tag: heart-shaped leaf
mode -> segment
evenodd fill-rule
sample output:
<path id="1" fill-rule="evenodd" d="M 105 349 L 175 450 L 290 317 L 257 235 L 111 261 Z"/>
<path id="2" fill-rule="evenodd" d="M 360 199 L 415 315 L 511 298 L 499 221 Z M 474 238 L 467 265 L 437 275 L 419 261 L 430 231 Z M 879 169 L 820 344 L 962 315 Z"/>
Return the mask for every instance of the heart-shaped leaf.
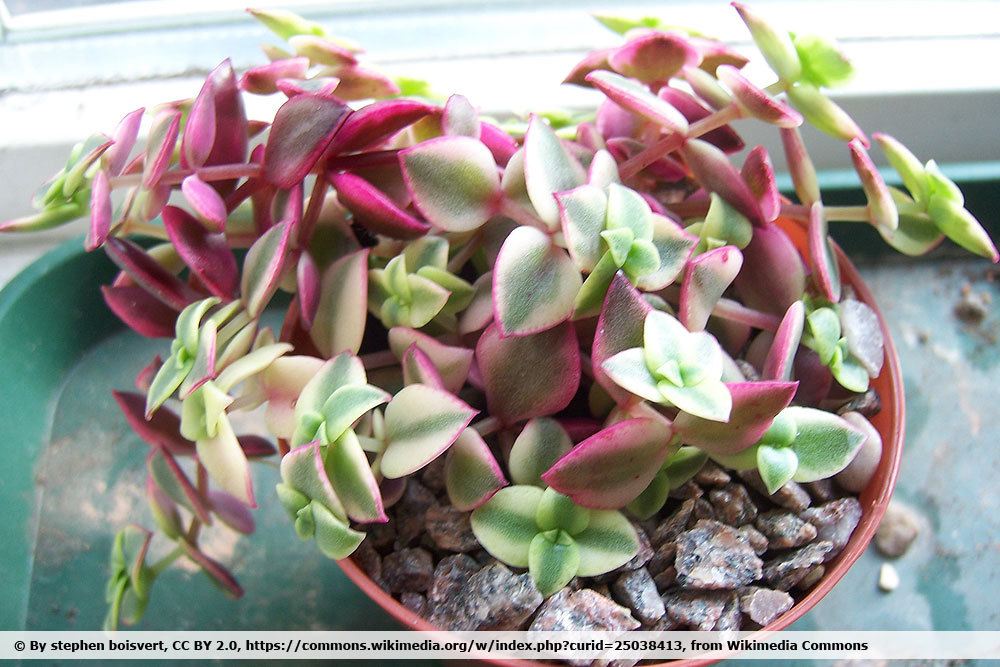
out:
<path id="1" fill-rule="evenodd" d="M 687 119 L 668 102 L 658 97 L 642 84 L 613 72 L 603 71 L 594 71 L 586 76 L 586 81 L 598 89 L 614 102 L 623 108 L 641 116 L 668 131 L 683 134 L 687 132 L 688 126 Z"/>
<path id="2" fill-rule="evenodd" d="M 573 442 L 558 421 L 548 418 L 536 418 L 528 421 L 513 443 L 508 458 L 508 466 L 513 483 L 543 487 L 547 485 L 541 480 L 542 474 L 573 448 Z"/>
<path id="3" fill-rule="evenodd" d="M 638 536 L 634 528 L 625 516 L 616 511 L 606 510 L 593 510 L 591 514 L 588 528 L 572 538 L 579 548 L 580 561 L 577 574 L 582 577 L 592 577 L 616 569 L 634 557 L 639 548 Z"/>
<path id="4" fill-rule="evenodd" d="M 394 238 L 411 239 L 421 237 L 430 230 L 430 226 L 411 215 L 399 207 L 384 193 L 365 180 L 352 174 L 331 174 L 329 180 L 336 190 L 339 202 L 352 213 L 356 221 L 375 232 Z"/>
<path id="5" fill-rule="evenodd" d="M 579 548 L 571 537 L 563 531 L 556 529 L 535 535 L 529 546 L 528 568 L 537 589 L 545 597 L 552 595 L 566 586 L 576 575 L 580 562 Z"/>
<path id="6" fill-rule="evenodd" d="M 670 452 L 671 430 L 663 421 L 652 419 L 630 419 L 611 426 L 580 443 L 555 463 L 541 478 L 544 482 L 582 506 L 601 509 L 615 509 L 623 507 L 638 496 L 649 484 Z"/>
<path id="7" fill-rule="evenodd" d="M 686 38 L 677 33 L 652 31 L 629 40 L 621 47 L 611 52 L 608 57 L 608 62 L 613 69 L 622 75 L 648 83 L 664 82 L 671 78 L 685 66 L 697 65 L 701 59 L 700 53 Z"/>
<path id="8" fill-rule="evenodd" d="M 568 153 L 565 147 L 550 126 L 540 116 L 534 115 L 530 119 L 524 142 L 523 163 L 524 177 L 527 194 L 535 210 L 546 225 L 553 231 L 558 228 L 560 211 L 553 195 L 582 185 L 585 181 L 586 175 L 584 169 L 574 157 Z"/>
<path id="9" fill-rule="evenodd" d="M 502 338 L 495 322 L 482 333 L 476 348 L 476 360 L 482 377 L 490 413 L 507 425 L 533 417 L 555 414 L 566 407 L 576 393 L 580 380 L 580 356 L 575 331 L 571 324 L 565 323 L 543 332 L 526 336 Z"/>
<path id="10" fill-rule="evenodd" d="M 416 206 L 430 223 L 443 230 L 455 232 L 475 230 L 498 212 L 501 200 L 500 179 L 497 166 L 488 148 L 473 138 L 456 136 L 433 139 L 401 151 L 399 157 L 404 179 Z"/>
<path id="11" fill-rule="evenodd" d="M 761 370 L 762 377 L 767 380 L 779 380 L 786 381 L 791 379 L 795 355 L 798 350 L 805 322 L 805 304 L 801 301 L 797 301 L 790 306 L 779 326 Z"/>
<path id="12" fill-rule="evenodd" d="M 686 267 L 681 288 L 678 312 L 680 320 L 689 331 L 702 331 L 708 321 L 712 311 L 719 299 L 736 277 L 743 265 L 743 256 L 739 249 L 734 246 L 726 246 L 703 253 L 691 260 Z"/>
<path id="13" fill-rule="evenodd" d="M 345 351 L 355 353 L 360 349 L 363 340 L 367 314 L 368 286 L 367 264 L 369 250 L 362 249 L 342 257 L 327 268 L 323 276 L 316 316 L 309 334 L 319 350 L 327 355 L 338 354 Z"/>
<path id="14" fill-rule="evenodd" d="M 346 513 L 340 500 L 334 491 L 326 470 L 319 443 L 313 442 L 290 451 L 281 459 L 280 470 L 283 483 L 308 499 L 317 502 L 342 520 L 346 520 Z"/>
<path id="15" fill-rule="evenodd" d="M 474 428 L 466 428 L 458 437 L 447 453 L 445 461 L 445 484 L 450 502 L 457 509 L 464 511 L 474 510 L 486 502 L 507 483 L 502 471 L 489 447 Z"/>
<path id="16" fill-rule="evenodd" d="M 475 510 L 471 516 L 472 529 L 478 541 L 493 556 L 512 567 L 528 567 L 530 544 L 539 531 L 535 520 L 537 509 L 543 494 L 542 489 L 532 486 L 517 485 L 504 488 L 495 493 L 490 500 Z"/>
<path id="17" fill-rule="evenodd" d="M 422 468 L 446 450 L 459 436 L 477 412 L 450 393 L 422 385 L 410 385 L 402 389 L 391 401 L 385 411 L 386 446 L 381 463 L 381 473 L 388 478 L 402 477 Z"/>
<path id="18" fill-rule="evenodd" d="M 444 384 L 444 389 L 452 393 L 458 393 L 466 382 L 475 352 L 467 348 L 447 345 L 424 333 L 405 327 L 393 327 L 389 332 L 389 346 L 393 353 L 401 360 L 409 347 L 414 345 L 425 354 L 437 370 Z"/>
<path id="19" fill-rule="evenodd" d="M 817 409 L 792 406 L 785 410 L 796 426 L 797 432 L 792 447 L 798 459 L 798 466 L 793 479 L 799 482 L 808 482 L 827 478 L 844 469 L 853 459 L 865 438 L 865 435 L 839 416 Z"/>
<path id="20" fill-rule="evenodd" d="M 757 448 L 756 456 L 757 460 L 757 468 L 769 494 L 773 494 L 793 478 L 798 467 L 798 458 L 794 450 L 788 447 L 774 447 L 762 445 Z"/>
<path id="21" fill-rule="evenodd" d="M 327 447 L 325 467 L 329 479 L 348 515 L 352 520 L 364 523 L 374 522 L 379 523 L 387 521 L 377 481 L 373 474 L 366 455 L 360 444 L 357 436 L 353 430 L 347 429 Z"/>
<path id="22" fill-rule="evenodd" d="M 301 94 L 287 100 L 277 111 L 270 131 L 264 155 L 263 168 L 264 179 L 281 189 L 289 189 L 303 180 L 323 155 L 351 111 L 346 105 L 330 98 L 306 94 Z"/>
<path id="23" fill-rule="evenodd" d="M 502 247 L 494 268 L 493 289 L 494 316 L 503 336 L 522 336 L 549 329 L 568 319 L 572 315 L 576 295 L 582 283 L 578 271 L 567 254 L 544 233 L 531 227 L 518 227 L 508 236 Z"/>
<path id="24" fill-rule="evenodd" d="M 239 272 L 234 255 L 230 249 L 223 234 L 211 232 L 202 225 L 184 210 L 173 206 L 168 206 L 163 209 L 162 215 L 164 226 L 173 245 L 191 271 L 214 295 L 224 298 L 231 298 L 239 281 Z"/>

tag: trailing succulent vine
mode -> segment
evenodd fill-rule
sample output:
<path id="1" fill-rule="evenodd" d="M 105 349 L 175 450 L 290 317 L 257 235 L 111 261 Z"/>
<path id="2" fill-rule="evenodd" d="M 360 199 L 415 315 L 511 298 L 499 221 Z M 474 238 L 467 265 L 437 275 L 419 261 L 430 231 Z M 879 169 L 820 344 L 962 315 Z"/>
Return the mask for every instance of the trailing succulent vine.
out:
<path id="1" fill-rule="evenodd" d="M 392 79 L 360 63 L 360 49 L 310 21 L 282 12 L 251 12 L 287 44 L 265 47 L 270 62 L 237 76 L 227 60 L 210 73 L 196 98 L 129 113 L 110 136 L 96 135 L 76 146 L 64 168 L 35 195 L 36 214 L 0 225 L 4 233 L 41 230 L 89 215 L 88 250 L 102 249 L 121 271 L 102 292 L 110 310 L 142 336 L 173 339 L 168 354 L 139 372 L 136 391 L 114 394 L 132 428 L 149 445 L 147 496 L 165 556 L 150 563 L 152 532 L 125 526 L 114 540 L 107 626 L 141 618 L 157 575 L 178 558 L 188 558 L 233 596 L 243 592 L 234 577 L 200 547 L 201 529 L 219 523 L 245 534 L 254 531 L 253 507 L 278 499 L 298 534 L 330 559 L 347 559 L 403 493 L 407 478 L 442 456 L 448 497 L 455 508 L 470 512 L 475 538 L 497 560 L 529 571 L 542 594 L 553 594 L 576 576 L 594 576 L 617 568 L 635 555 L 639 543 L 629 518 L 649 518 L 710 459 L 734 469 L 756 468 L 771 493 L 789 481 L 821 480 L 842 471 L 875 434 L 863 417 L 835 415 L 828 398 L 866 391 L 883 366 L 882 333 L 874 311 L 843 288 L 827 225 L 832 222 L 872 225 L 891 247 L 907 255 L 925 254 L 945 238 L 996 263 L 997 249 L 964 205 L 962 194 L 933 161 L 921 162 L 892 136 L 871 135 L 904 185 L 889 187 L 869 156 L 870 139 L 826 93 L 849 77 L 853 68 L 834 43 L 774 27 L 746 5 L 733 4 L 775 77 L 761 86 L 744 76 L 745 57 L 715 39 L 652 19 L 599 18 L 624 38 L 622 45 L 589 54 L 565 80 L 604 95 L 594 113 L 539 115 L 499 122 L 484 117 L 460 94 L 437 100 L 424 82 Z M 868 201 L 862 206 L 826 206 L 798 127 L 805 122 L 842 141 Z M 780 134 L 798 201 L 779 195 L 769 154 L 759 145 L 733 165 L 744 144 L 731 122 L 756 118 Z M 284 96 L 271 122 L 247 119 L 242 98 L 247 94 Z M 236 432 L 229 416 L 261 407 L 272 440 Z M 279 457 L 281 482 L 272 490 L 254 488 L 252 462 Z M 803 226 L 807 241 L 798 248 L 775 221 Z M 268 310 L 282 313 L 279 331 L 261 323 Z M 144 118 L 149 124 L 144 145 L 136 141 Z"/>

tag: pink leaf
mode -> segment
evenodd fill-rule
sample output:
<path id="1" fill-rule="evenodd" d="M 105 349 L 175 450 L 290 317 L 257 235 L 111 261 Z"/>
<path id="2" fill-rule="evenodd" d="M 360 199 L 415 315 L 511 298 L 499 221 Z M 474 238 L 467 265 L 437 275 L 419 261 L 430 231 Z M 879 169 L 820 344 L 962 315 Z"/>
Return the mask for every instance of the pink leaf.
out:
<path id="1" fill-rule="evenodd" d="M 658 96 L 672 105 L 686 117 L 689 123 L 694 123 L 710 115 L 713 111 L 696 98 L 686 92 L 670 86 L 664 86 L 658 91 Z M 730 125 L 724 125 L 701 136 L 701 139 L 710 143 L 726 153 L 735 153 L 744 149 L 744 142 Z"/>
<path id="2" fill-rule="evenodd" d="M 820 193 L 815 168 L 806 149 L 800 133 L 795 127 L 780 130 L 786 160 L 796 193 L 801 203 L 808 206 L 820 200 Z"/>
<path id="3" fill-rule="evenodd" d="M 569 496 L 580 506 L 598 509 L 617 509 L 623 507 L 641 494 L 651 482 L 670 453 L 671 427 L 659 419 L 637 418 L 616 423 L 581 442 L 563 456 L 542 476 L 542 480 L 557 491 Z"/>
<path id="4" fill-rule="evenodd" d="M 679 413 L 674 422 L 674 429 L 684 443 L 695 446 L 710 454 L 728 455 L 736 453 L 757 442 L 770 426 L 775 416 L 790 403 L 796 391 L 798 382 L 755 382 L 727 383 L 733 402 L 729 421 L 725 423 L 707 420 L 685 413 Z"/>
<path id="5" fill-rule="evenodd" d="M 194 445 L 180 435 L 180 418 L 168 408 L 162 407 L 147 420 L 145 416 L 146 396 L 137 393 L 113 391 L 112 395 L 120 408 L 133 432 L 154 448 L 162 447 L 174 456 L 191 456 L 194 452 Z"/>
<path id="6" fill-rule="evenodd" d="M 102 294 L 106 303 L 111 311 L 130 328 L 141 335 L 152 338 L 173 338 L 175 321 L 179 311 L 163 303 L 141 287 L 133 286 L 101 286 Z"/>
<path id="7" fill-rule="evenodd" d="M 412 343 L 404 354 L 401 361 L 404 383 L 407 385 L 419 383 L 438 389 L 446 390 L 441 375 L 426 353 L 419 348 L 416 343 Z"/>
<path id="8" fill-rule="evenodd" d="M 268 138 L 263 164 L 264 176 L 267 181 L 282 189 L 289 189 L 302 180 L 320 159 L 351 110 L 346 105 L 327 98 L 303 94 L 294 97 L 285 102 L 278 110 Z"/>
<path id="9" fill-rule="evenodd" d="M 130 154 L 135 145 L 145 108 L 140 108 L 131 112 L 124 117 L 114 131 L 112 138 L 113 143 L 108 149 L 104 155 L 105 162 L 108 170 L 112 176 L 120 175 L 127 163 Z"/>
<path id="10" fill-rule="evenodd" d="M 268 439 L 264 437 L 255 435 L 242 435 L 238 437 L 238 441 L 245 454 L 248 458 L 262 458 L 274 455 L 277 451 L 273 443 Z"/>
<path id="11" fill-rule="evenodd" d="M 482 376 L 490 413 L 509 425 L 529 418 L 554 414 L 565 408 L 576 393 L 580 380 L 580 357 L 575 331 L 571 323 L 564 323 L 541 333 L 518 337 L 501 338 L 497 324 L 493 323 L 482 333 L 476 348 L 476 360 Z"/>
<path id="12" fill-rule="evenodd" d="M 320 291 L 320 276 L 318 268 L 308 251 L 303 251 L 299 258 L 296 271 L 297 293 L 303 327 L 307 330 L 311 329 L 319 305 Z"/>
<path id="13" fill-rule="evenodd" d="M 805 268 L 796 248 L 788 237 L 777 225 L 770 224 L 755 229 L 749 245 L 743 249 L 744 267 L 735 281 L 735 288 L 747 307 L 782 316 L 793 303 L 801 298 L 805 288 Z"/>
<path id="14" fill-rule="evenodd" d="M 225 525 L 242 534 L 250 534 L 254 532 L 255 524 L 253 516 L 249 508 L 242 502 L 230 494 L 216 490 L 209 490 L 207 495 L 212 510 Z"/>
<path id="15" fill-rule="evenodd" d="M 632 401 L 633 395 L 620 387 L 603 372 L 602 365 L 607 359 L 624 350 L 643 346 L 643 330 L 645 318 L 651 307 L 622 272 L 618 272 L 613 279 L 605 297 L 595 332 L 591 356 L 594 378 L 620 405 Z"/>
<path id="16" fill-rule="evenodd" d="M 211 524 L 212 520 L 206 505 L 206 501 L 200 493 L 191 482 L 172 454 L 166 449 L 160 448 L 149 452 L 147 459 L 147 469 L 156 479 L 154 462 L 158 456 L 162 459 L 170 476 L 176 483 L 179 488 L 180 494 L 175 500 L 183 498 L 196 517 L 206 524 Z"/>
<path id="17" fill-rule="evenodd" d="M 90 224 L 85 242 L 85 249 L 90 252 L 103 245 L 109 235 L 112 219 L 112 212 L 111 191 L 107 172 L 99 170 L 95 175 L 92 181 L 90 203 Z"/>
<path id="18" fill-rule="evenodd" d="M 239 273 L 235 258 L 222 234 L 210 232 L 184 210 L 173 206 L 166 206 L 162 213 L 165 228 L 170 239 L 178 253 L 196 277 L 216 296 L 227 299 L 232 297 L 239 281 Z"/>
<path id="19" fill-rule="evenodd" d="M 689 331 L 700 331 L 704 329 L 715 306 L 719 299 L 736 277 L 742 267 L 743 259 L 742 253 L 734 246 L 724 246 L 704 253 L 689 261 L 686 266 L 681 287 L 678 314 L 680 320 Z"/>
<path id="20" fill-rule="evenodd" d="M 299 79 L 291 78 L 279 79 L 276 83 L 278 90 L 290 98 L 302 94 L 311 94 L 323 97 L 335 97 L 335 92 L 341 81 L 334 77 L 316 77 L 311 79 Z"/>
<path id="21" fill-rule="evenodd" d="M 755 224 L 759 226 L 763 224 L 763 219 L 756 199 L 750 189 L 722 151 L 707 142 L 697 139 L 690 139 L 681 147 L 681 152 L 688 166 L 696 177 L 706 189 L 717 194 Z"/>
<path id="22" fill-rule="evenodd" d="M 266 95 L 278 92 L 277 81 L 281 79 L 301 79 L 305 77 L 309 67 L 309 60 L 305 58 L 291 58 L 271 62 L 267 64 L 251 68 L 244 73 L 240 81 L 240 87 L 251 94 Z"/>
<path id="23" fill-rule="evenodd" d="M 611 100 L 628 111 L 639 115 L 668 131 L 683 134 L 687 132 L 688 124 L 683 114 L 666 101 L 656 96 L 640 83 L 612 72 L 597 71 L 587 75 L 586 80 L 595 86 Z"/>
<path id="24" fill-rule="evenodd" d="M 741 171 L 741 175 L 757 199 L 764 221 L 771 222 L 776 219 L 780 211 L 781 202 L 770 157 L 763 146 L 757 145 L 747 156 Z"/>
<path id="25" fill-rule="evenodd" d="M 261 313 L 277 289 L 289 252 L 293 227 L 289 224 L 283 222 L 271 228 L 253 243 L 244 261 L 240 292 L 250 315 L 255 317 Z"/>
<path id="26" fill-rule="evenodd" d="M 364 179 L 351 173 L 330 174 L 329 180 L 337 192 L 337 197 L 341 204 L 353 214 L 357 222 L 377 233 L 400 239 L 412 239 L 425 235 L 430 229 L 430 225 L 419 220 L 396 205 L 391 198 Z"/>
<path id="27" fill-rule="evenodd" d="M 652 31 L 631 39 L 608 55 L 608 63 L 616 71 L 625 76 L 641 80 L 646 83 L 662 82 L 668 80 L 680 71 L 682 67 L 697 65 L 701 59 L 701 55 L 684 36 L 674 33 Z"/>
<path id="28" fill-rule="evenodd" d="M 595 127 L 602 137 L 606 140 L 618 137 L 635 138 L 646 123 L 641 117 L 626 110 L 609 99 L 604 99 L 597 109 L 595 120 Z"/>
<path id="29" fill-rule="evenodd" d="M 500 128 L 488 122 L 481 121 L 480 126 L 480 141 L 489 148 L 499 166 L 506 166 L 510 159 L 517 150 L 518 145 L 514 139 Z"/>
<path id="30" fill-rule="evenodd" d="M 191 544 L 185 541 L 181 541 L 181 545 L 184 549 L 188 557 L 192 559 L 213 581 L 230 595 L 237 599 L 243 596 L 244 591 L 235 578 L 226 568 Z"/>
<path id="31" fill-rule="evenodd" d="M 869 213 L 871 221 L 875 226 L 891 230 L 898 227 L 898 212 L 890 192 L 881 175 L 876 168 L 862 142 L 858 139 L 854 139 L 848 143 L 855 170 L 858 174 L 868 202 Z"/>
<path id="32" fill-rule="evenodd" d="M 562 82 L 568 84 L 573 84 L 586 87 L 592 87 L 586 77 L 591 73 L 600 70 L 610 70 L 611 68 L 608 62 L 608 58 L 615 49 L 605 49 L 592 51 L 586 54 L 583 60 L 577 63 Z"/>
<path id="33" fill-rule="evenodd" d="M 399 87 L 389 78 L 381 73 L 354 65 L 336 69 L 336 76 L 342 81 L 337 89 L 337 96 L 341 99 L 349 101 L 368 99 L 381 99 L 399 94 Z"/>
<path id="34" fill-rule="evenodd" d="M 182 282 L 174 275 L 168 271 L 137 245 L 130 241 L 118 238 L 109 238 L 104 246 L 105 251 L 116 265 L 121 269 L 135 282 L 164 303 L 179 311 L 192 302 L 199 299 L 201 295 Z"/>
<path id="35" fill-rule="evenodd" d="M 211 153 L 215 139 L 216 129 L 216 121 L 215 100 L 212 79 L 209 75 L 202 88 L 189 111 L 182 140 L 181 152 L 185 165 L 192 168 L 200 167 L 205 163 Z"/>
<path id="36" fill-rule="evenodd" d="M 211 152 L 204 165 L 216 165 L 240 163 L 245 162 L 247 155 L 249 130 L 242 96 L 231 63 L 227 58 L 210 73 L 209 78 L 214 96 L 215 124 L 215 137 Z M 221 195 L 225 196 L 235 189 L 237 180 L 214 181 L 212 185 Z"/>
<path id="37" fill-rule="evenodd" d="M 170 165 L 176 145 L 182 115 L 180 111 L 159 113 L 155 119 L 149 135 L 144 163 L 142 184 L 147 189 L 157 184 Z"/>
<path id="38" fill-rule="evenodd" d="M 783 102 L 776 99 L 762 89 L 754 85 L 740 73 L 738 69 L 729 65 L 722 65 L 717 70 L 717 77 L 728 86 L 741 109 L 747 114 L 763 121 L 783 128 L 796 127 L 802 124 L 803 120 L 802 115 Z"/>
<path id="39" fill-rule="evenodd" d="M 185 178 L 181 186 L 182 192 L 185 198 L 200 218 L 211 224 L 215 231 L 223 232 L 228 214 L 225 202 L 216 190 L 210 185 L 200 179 L 198 175 L 194 174 Z"/>
<path id="40" fill-rule="evenodd" d="M 810 207 L 808 233 L 808 242 L 810 261 L 814 281 L 824 297 L 834 303 L 839 302 L 841 290 L 839 268 L 828 237 L 828 226 L 823 211 L 822 202 L 816 202 Z"/>
<path id="41" fill-rule="evenodd" d="M 803 301 L 796 301 L 789 308 L 782 320 L 774 336 L 773 342 L 761 369 L 762 377 L 766 380 L 779 380 L 786 381 L 791 379 L 793 370 L 794 358 L 800 342 L 805 320 L 805 307 Z"/>
<path id="42" fill-rule="evenodd" d="M 380 145 L 402 130 L 428 115 L 435 112 L 435 108 L 425 103 L 413 100 L 399 99 L 374 102 L 356 111 L 347 118 L 331 145 L 331 152 L 338 154 L 354 152 Z"/>

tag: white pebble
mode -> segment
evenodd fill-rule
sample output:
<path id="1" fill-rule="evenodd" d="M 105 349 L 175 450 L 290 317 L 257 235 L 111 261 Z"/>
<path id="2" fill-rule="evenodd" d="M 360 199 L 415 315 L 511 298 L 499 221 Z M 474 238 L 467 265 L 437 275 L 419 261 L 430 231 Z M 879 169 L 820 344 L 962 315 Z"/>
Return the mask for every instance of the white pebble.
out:
<path id="1" fill-rule="evenodd" d="M 896 589 L 900 583 L 900 578 L 898 572 L 892 564 L 884 563 L 881 567 L 879 575 L 878 585 L 881 590 L 886 592 L 890 592 Z"/>

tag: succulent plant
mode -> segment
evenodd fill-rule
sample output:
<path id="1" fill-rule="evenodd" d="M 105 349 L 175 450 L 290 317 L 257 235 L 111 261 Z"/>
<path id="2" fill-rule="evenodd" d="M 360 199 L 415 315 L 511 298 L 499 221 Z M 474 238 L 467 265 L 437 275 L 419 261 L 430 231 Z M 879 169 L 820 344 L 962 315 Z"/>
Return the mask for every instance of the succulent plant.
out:
<path id="1" fill-rule="evenodd" d="M 857 412 L 843 419 L 833 412 L 882 372 L 883 340 L 878 315 L 843 287 L 828 230 L 830 222 L 867 223 L 904 255 L 925 254 L 945 238 L 996 263 L 998 251 L 935 162 L 920 163 L 897 139 L 872 135 L 906 189 L 889 187 L 871 159 L 868 137 L 826 92 L 851 76 L 852 67 L 835 43 L 779 29 L 744 4 L 733 3 L 776 79 L 761 86 L 743 72 L 747 58 L 703 33 L 648 18 L 597 17 L 624 38 L 622 45 L 589 54 L 565 80 L 604 94 L 595 112 L 559 111 L 492 122 L 461 95 L 438 99 L 425 81 L 392 79 L 360 63 L 360 48 L 287 11 L 250 11 L 287 44 L 264 47 L 270 62 L 238 75 L 227 60 L 210 73 L 196 98 L 129 113 L 109 136 L 95 135 L 74 148 L 65 166 L 34 198 L 37 214 L 0 225 L 3 232 L 35 231 L 89 216 L 86 249 L 102 248 L 121 271 L 102 292 L 110 310 L 141 336 L 173 339 L 168 355 L 139 370 L 135 391 L 114 394 L 130 426 L 149 445 L 146 494 L 159 537 L 174 545 L 159 562 L 145 564 L 153 534 L 131 525 L 114 539 L 107 627 L 140 619 L 158 572 L 186 557 L 233 596 L 243 592 L 231 574 L 199 547 L 202 532 L 219 524 L 250 534 L 256 502 L 272 496 L 254 489 L 251 462 L 279 455 L 281 478 L 275 493 L 299 535 L 332 559 L 348 558 L 365 538 L 365 525 L 389 521 L 412 476 L 440 458 L 448 502 L 468 513 L 479 544 L 502 562 L 528 569 L 542 594 L 619 567 L 635 556 L 639 543 L 633 521 L 656 516 L 670 493 L 696 475 L 709 459 L 735 469 L 756 468 L 772 494 L 787 482 L 826 479 L 845 469 L 874 429 Z M 826 206 L 799 127 L 807 122 L 843 142 L 867 200 L 864 206 Z M 743 117 L 764 121 L 781 137 L 798 202 L 781 197 L 766 148 L 753 147 L 738 167 L 731 157 L 745 146 L 730 123 Z M 244 95 L 283 96 L 272 123 L 247 120 Z M 231 414 L 259 409 L 273 439 L 235 434 Z M 776 221 L 804 228 L 807 242 L 799 249 Z M 859 489 L 875 467 L 868 461 L 850 483 Z"/>

